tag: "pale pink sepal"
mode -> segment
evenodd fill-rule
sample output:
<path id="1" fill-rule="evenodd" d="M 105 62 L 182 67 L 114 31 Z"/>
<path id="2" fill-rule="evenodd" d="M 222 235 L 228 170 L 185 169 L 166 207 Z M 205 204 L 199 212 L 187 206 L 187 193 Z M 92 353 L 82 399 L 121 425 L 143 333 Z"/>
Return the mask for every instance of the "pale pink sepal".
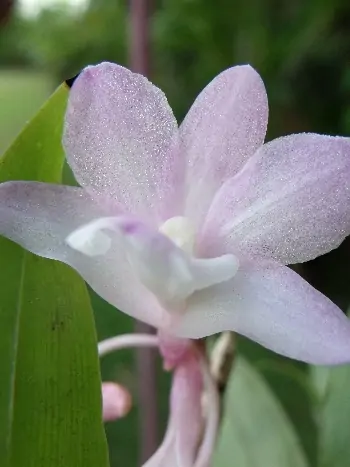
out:
<path id="1" fill-rule="evenodd" d="M 203 382 L 198 361 L 191 357 L 174 370 L 170 401 L 170 412 L 168 425 L 166 433 L 162 443 L 153 456 L 145 463 L 143 467 L 194 467 L 203 426 L 201 399 Z"/>
<path id="2" fill-rule="evenodd" d="M 171 412 L 176 428 L 175 447 L 177 454 L 179 465 L 183 467 L 193 467 L 196 458 L 204 423 L 202 407 L 203 379 L 198 357 L 194 355 L 188 357 L 184 362 L 175 368 L 174 372 L 170 403 Z"/>
<path id="3" fill-rule="evenodd" d="M 188 161 L 186 184 L 187 193 L 185 214 L 199 226 L 209 206 L 216 191 L 224 181 L 235 175 L 254 152 L 263 144 L 267 127 L 268 111 L 268 102 L 264 84 L 258 73 L 248 65 L 231 67 L 222 72 L 211 81 L 198 96 L 189 111 L 180 127 L 180 142 L 181 152 L 185 154 Z"/>
<path id="4" fill-rule="evenodd" d="M 120 206 L 106 196 L 92 195 L 80 188 L 33 182 L 17 182 L 0 183 L 0 234 L 18 243 L 30 251 L 44 257 L 61 261 L 75 268 L 79 273 L 100 296 L 122 311 L 157 327 L 163 322 L 164 312 L 154 295 L 140 282 L 127 259 L 121 237 L 112 231 L 108 231 L 110 243 L 105 254 L 90 256 L 71 248 L 66 239 L 77 229 L 109 214 L 116 215 L 120 214 Z"/>
<path id="5" fill-rule="evenodd" d="M 274 259 L 285 264 L 304 262 L 326 253 L 340 245 L 350 231 L 350 138 L 335 137 L 313 134 L 297 134 L 276 139 L 260 148 L 237 176 L 226 182 L 216 195 L 206 219 L 206 224 L 198 242 L 200 250 L 212 256 L 229 252 L 239 255 L 257 256 Z"/>
<path id="6" fill-rule="evenodd" d="M 65 122 L 63 141 L 69 163 L 78 182 L 89 190 L 107 194 L 122 204 L 128 212 L 156 222 L 177 214 L 182 203 L 181 184 L 184 178 L 184 154 L 179 153 L 177 149 L 178 130 L 176 120 L 163 92 L 142 76 L 116 64 L 104 62 L 98 65 L 85 68 L 76 79 L 70 93 Z"/>
<path id="7" fill-rule="evenodd" d="M 178 323 L 178 328 L 174 330 L 179 336 L 197 338 L 227 330 L 231 330 L 244 335 L 266 347 L 285 356 L 314 364 L 342 364 L 350 361 L 350 322 L 344 313 L 333 303 L 310 285 L 296 273 L 285 266 L 272 262 L 259 262 L 255 261 L 244 265 L 231 281 L 197 292 L 189 299 L 187 312 Z"/>

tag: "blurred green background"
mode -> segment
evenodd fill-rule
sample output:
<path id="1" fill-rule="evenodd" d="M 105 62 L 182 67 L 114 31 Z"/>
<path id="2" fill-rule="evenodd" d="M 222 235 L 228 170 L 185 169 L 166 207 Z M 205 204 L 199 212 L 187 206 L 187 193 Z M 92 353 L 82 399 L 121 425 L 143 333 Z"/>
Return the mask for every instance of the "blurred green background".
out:
<path id="1" fill-rule="evenodd" d="M 260 0 L 158 0 L 153 2 L 153 13 L 150 21 L 152 49 L 152 81 L 164 90 L 180 122 L 198 93 L 217 73 L 234 64 L 249 63 L 257 69 L 265 81 L 270 101 L 270 119 L 268 139 L 294 132 L 310 131 L 329 134 L 350 135 L 350 3 L 346 0 Z M 0 32 L 0 151 L 4 150 L 26 122 L 61 81 L 74 75 L 85 65 L 108 60 L 128 65 L 128 1 L 92 0 L 77 6 L 75 2 L 51 3 L 28 0 L 2 6 L 2 20 Z M 281 358 L 241 338 L 238 348 L 259 370 L 286 410 L 296 430 L 311 467 L 320 465 L 318 458 L 320 432 L 319 419 L 315 414 L 317 399 L 310 385 L 310 368 Z M 135 407 L 127 419 L 107 425 L 112 467 L 136 465 L 138 457 L 137 420 L 137 386 L 133 353 L 126 351 L 104 359 L 102 363 L 103 378 L 123 382 L 135 396 Z M 298 272 L 346 310 L 350 301 L 349 271 L 350 257 L 350 242 L 346 241 L 338 250 L 316 260 L 298 267 Z M 133 321 L 92 294 L 99 339 L 133 330 Z M 159 401 L 161 408 L 161 427 L 166 419 L 169 378 L 159 372 Z M 350 456 L 341 463 L 320 463 L 325 467 L 350 466 Z"/>

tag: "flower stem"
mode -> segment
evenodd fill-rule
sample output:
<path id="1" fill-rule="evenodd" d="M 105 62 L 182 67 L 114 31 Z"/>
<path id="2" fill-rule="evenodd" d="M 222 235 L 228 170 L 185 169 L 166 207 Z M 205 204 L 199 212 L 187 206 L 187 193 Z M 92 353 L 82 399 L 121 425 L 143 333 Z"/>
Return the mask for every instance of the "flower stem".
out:
<path id="1" fill-rule="evenodd" d="M 103 341 L 98 344 L 98 352 L 100 357 L 112 352 L 118 350 L 125 348 L 142 347 L 158 347 L 159 343 L 158 337 L 154 335 L 144 334 L 124 334 L 124 335 L 112 337 L 107 339 Z"/>

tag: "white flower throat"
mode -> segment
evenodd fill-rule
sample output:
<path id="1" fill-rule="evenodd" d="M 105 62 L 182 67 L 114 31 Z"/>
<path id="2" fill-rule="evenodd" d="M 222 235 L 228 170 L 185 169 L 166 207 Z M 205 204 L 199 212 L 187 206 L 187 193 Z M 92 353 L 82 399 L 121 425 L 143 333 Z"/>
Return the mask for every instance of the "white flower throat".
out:
<path id="1" fill-rule="evenodd" d="M 127 259 L 139 280 L 156 296 L 160 303 L 170 311 L 181 312 L 186 308 L 186 299 L 197 291 L 231 279 L 236 273 L 239 265 L 236 256 L 229 254 L 214 258 L 197 258 L 193 256 L 195 241 L 195 228 L 189 219 L 180 216 L 171 218 L 162 224 L 158 231 L 150 229 L 140 222 L 130 218 L 116 217 L 101 218 L 83 226 L 71 233 L 66 240 L 69 246 L 88 256 L 96 256 L 112 254 L 115 248 L 123 248 Z"/>

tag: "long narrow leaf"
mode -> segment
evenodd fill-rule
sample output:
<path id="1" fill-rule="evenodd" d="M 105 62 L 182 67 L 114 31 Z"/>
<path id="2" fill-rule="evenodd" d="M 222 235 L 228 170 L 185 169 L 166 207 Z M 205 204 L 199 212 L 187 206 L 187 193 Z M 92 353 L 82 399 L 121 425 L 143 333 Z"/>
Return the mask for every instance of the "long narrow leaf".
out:
<path id="1" fill-rule="evenodd" d="M 0 238 L 0 444 L 1 467 L 108 467 L 107 447 L 101 417 L 100 381 L 95 330 L 91 306 L 85 284 L 69 267 L 60 263 L 36 257 L 4 238 Z M 60 183 L 64 158 L 61 146 L 62 123 L 68 93 L 68 89 L 62 84 L 30 123 L 25 128 L 5 154 L 0 163 L 0 181 L 20 179 Z"/>

